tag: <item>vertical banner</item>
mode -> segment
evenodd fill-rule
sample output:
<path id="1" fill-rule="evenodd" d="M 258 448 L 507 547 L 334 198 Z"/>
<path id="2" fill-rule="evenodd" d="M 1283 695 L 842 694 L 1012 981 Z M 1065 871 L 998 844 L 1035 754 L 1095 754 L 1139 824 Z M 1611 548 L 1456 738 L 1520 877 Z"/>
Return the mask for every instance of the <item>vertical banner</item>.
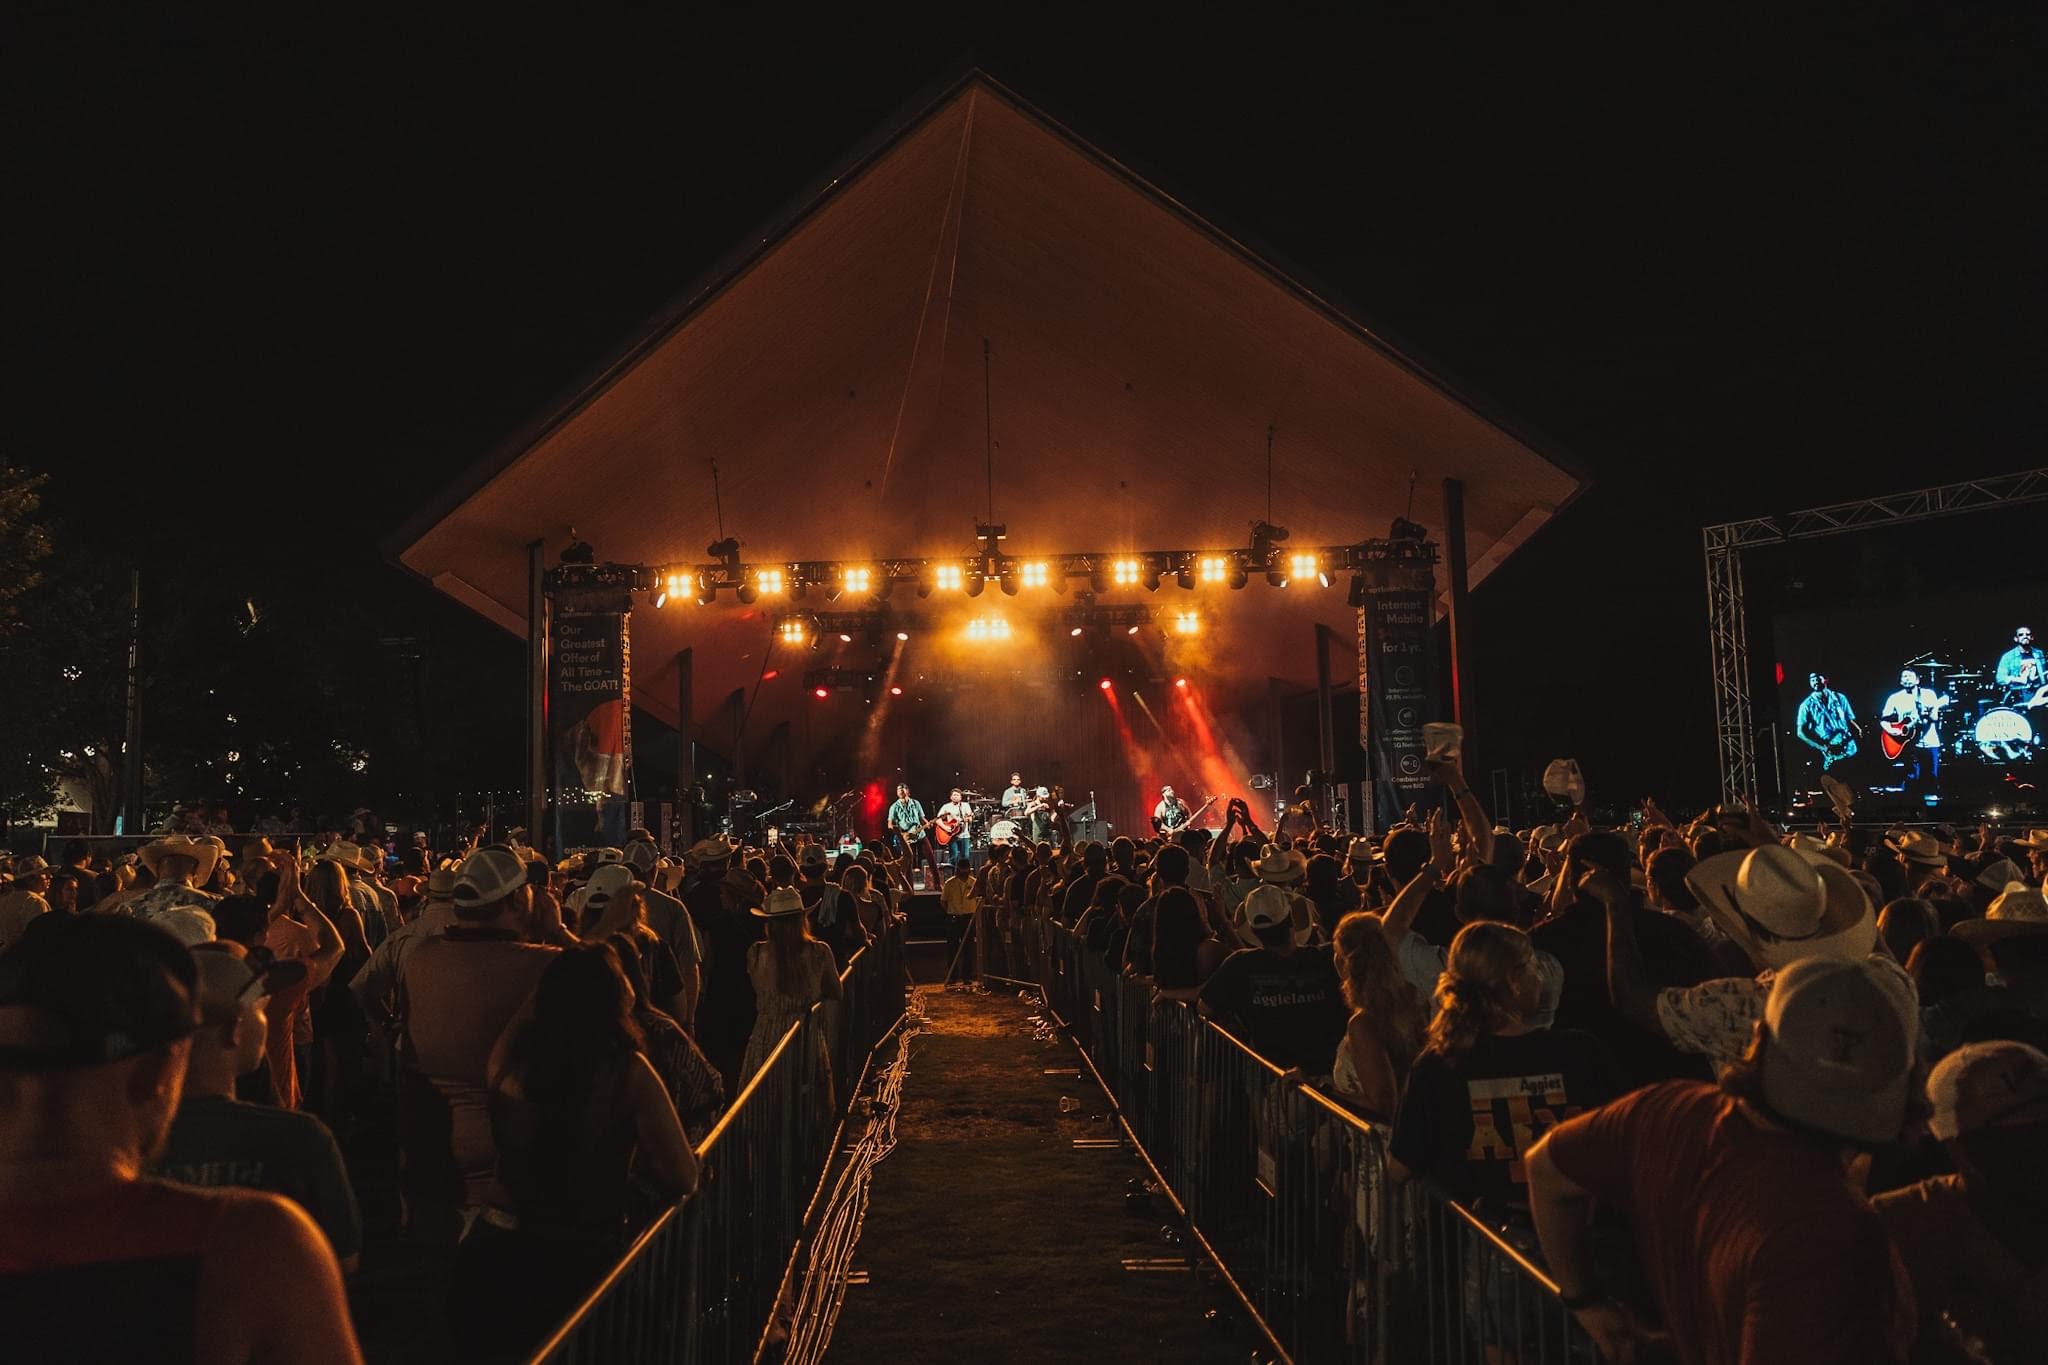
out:
<path id="1" fill-rule="evenodd" d="M 624 836 L 631 748 L 630 733 L 629 617 L 623 612 L 558 612 L 553 616 L 548 675 L 548 713 L 553 761 L 552 782 L 562 847 L 591 842 L 619 843 Z"/>
<path id="2" fill-rule="evenodd" d="M 1436 706 L 1432 619 L 1434 592 L 1434 546 L 1421 542 L 1389 542 L 1389 554 L 1368 564 L 1366 602 L 1360 609 L 1360 635 L 1364 673 L 1362 720 L 1376 827 L 1382 830 L 1399 821 L 1405 808 L 1421 799 L 1430 783 L 1424 765 L 1423 723 L 1434 718 Z"/>

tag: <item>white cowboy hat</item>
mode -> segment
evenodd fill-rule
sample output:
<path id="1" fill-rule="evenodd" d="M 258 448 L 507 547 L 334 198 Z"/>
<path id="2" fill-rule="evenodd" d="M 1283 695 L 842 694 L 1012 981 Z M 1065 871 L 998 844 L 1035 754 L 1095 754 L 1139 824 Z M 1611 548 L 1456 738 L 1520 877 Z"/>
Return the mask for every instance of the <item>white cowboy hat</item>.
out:
<path id="1" fill-rule="evenodd" d="M 1848 870 L 1830 857 L 1809 857 L 1784 845 L 1768 844 L 1749 850 L 1736 850 L 1703 859 L 1684 879 L 1715 920 L 1760 967 L 1779 968 L 1806 956 L 1853 960 L 1868 955 L 1876 942 L 1876 927 L 1869 897 Z"/>
<path id="2" fill-rule="evenodd" d="M 203 885 L 211 876 L 222 850 L 215 845 L 196 840 L 184 834 L 171 834 L 145 845 L 138 853 L 139 861 L 155 875 L 158 871 L 159 863 L 165 856 L 180 856 L 192 859 L 196 865 L 191 879 L 194 885 Z"/>
<path id="3" fill-rule="evenodd" d="M 1273 845 L 1266 845 L 1262 851 L 1262 856 L 1252 864 L 1253 874 L 1263 883 L 1292 883 L 1302 880 L 1306 876 L 1307 865 L 1305 857 L 1294 849 L 1281 849 Z"/>
<path id="4" fill-rule="evenodd" d="M 1814 836 L 1803 834 L 1793 834 L 1788 842 L 1788 846 L 1816 864 L 1824 861 L 1847 865 L 1848 857 L 1846 850 L 1839 849 Z"/>
<path id="5" fill-rule="evenodd" d="M 729 860 L 735 852 L 735 846 L 722 835 L 713 835 L 690 846 L 685 855 L 688 864 L 692 866 Z"/>
<path id="6" fill-rule="evenodd" d="M 1976 948 L 2016 935 L 2035 935 L 2048 933 L 2048 893 L 2015 880 L 1992 902 L 1984 918 L 1965 920 L 1952 927 L 1951 934 Z"/>
<path id="7" fill-rule="evenodd" d="M 1927 831 L 1913 830 L 1904 832 L 1885 841 L 1887 846 L 1907 861 L 1925 866 L 1946 867 L 1947 858 L 1938 839 Z"/>
<path id="8" fill-rule="evenodd" d="M 800 893 L 793 888 L 778 887 L 767 896 L 765 906 L 751 908 L 750 913 L 755 917 L 765 919 L 779 919 L 802 915 L 805 907 Z"/>

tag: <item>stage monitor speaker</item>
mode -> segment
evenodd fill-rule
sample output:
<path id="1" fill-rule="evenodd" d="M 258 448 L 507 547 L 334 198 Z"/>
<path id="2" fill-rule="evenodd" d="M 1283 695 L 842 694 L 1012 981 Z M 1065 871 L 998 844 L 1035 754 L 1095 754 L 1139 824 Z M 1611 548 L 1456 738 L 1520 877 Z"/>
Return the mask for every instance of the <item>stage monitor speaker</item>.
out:
<path id="1" fill-rule="evenodd" d="M 1072 839 L 1077 844 L 1084 842 L 1101 842 L 1106 843 L 1111 839 L 1113 826 L 1110 822 L 1102 820 L 1072 820 L 1070 826 Z"/>

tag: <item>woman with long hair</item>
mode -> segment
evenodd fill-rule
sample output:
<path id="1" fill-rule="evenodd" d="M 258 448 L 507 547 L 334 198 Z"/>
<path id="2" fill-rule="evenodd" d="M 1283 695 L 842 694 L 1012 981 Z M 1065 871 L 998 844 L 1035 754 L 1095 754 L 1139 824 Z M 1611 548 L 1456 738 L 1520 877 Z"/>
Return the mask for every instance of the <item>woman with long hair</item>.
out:
<path id="1" fill-rule="evenodd" d="M 304 1050 L 305 1092 L 309 1105 L 338 1132 L 346 1127 L 363 1082 L 368 1058 L 368 1023 L 349 984 L 367 962 L 372 951 L 365 938 L 362 918 L 354 906 L 348 875 L 340 862 L 320 858 L 304 870 L 302 889 L 315 908 L 340 931 L 343 952 L 326 981 L 308 996 L 309 1035 L 293 1041 Z"/>
<path id="2" fill-rule="evenodd" d="M 497 1177 L 483 1220 L 462 1246 L 452 1296 L 459 1340 L 485 1358 L 524 1353 L 588 1291 L 617 1258 L 630 1237 L 631 1176 L 636 1166 L 665 1199 L 678 1199 L 695 1189 L 699 1166 L 667 1092 L 643 1050 L 644 1037 L 633 1017 L 634 997 L 612 946 L 599 944 L 562 950 L 546 967 L 525 1007 L 499 1040 L 488 1066 L 492 1131 L 497 1153 Z"/>
<path id="3" fill-rule="evenodd" d="M 1543 981 L 1528 934 L 1518 928 L 1491 920 L 1466 924 L 1453 940 L 1436 992 L 1436 1011 L 1428 1026 L 1423 1050 L 1409 1071 L 1390 1145 L 1395 1178 L 1430 1177 L 1454 1198 L 1500 1219 L 1527 1209 L 1521 1171 L 1521 1154 L 1556 1123 L 1614 1097 L 1613 1063 L 1600 1039 L 1579 1030 L 1541 1028 L 1530 1022 L 1541 1003 Z"/>
<path id="4" fill-rule="evenodd" d="M 1350 1015 L 1345 1037 L 1339 1044 L 1333 1071 L 1333 1086 L 1340 1096 L 1376 1118 L 1390 1118 L 1396 1112 L 1403 1082 L 1425 1043 L 1427 1017 L 1423 1000 L 1403 975 L 1377 915 L 1356 911 L 1340 920 L 1333 938 L 1335 964 Z"/>
<path id="5" fill-rule="evenodd" d="M 800 894 L 792 888 L 778 888 L 767 895 L 765 905 L 753 908 L 752 914 L 764 922 L 767 938 L 748 949 L 748 971 L 755 990 L 756 1018 L 741 1067 L 742 1083 L 766 1062 L 785 1032 L 818 1003 L 841 1001 L 842 988 L 830 948 L 812 935 Z M 826 1030 L 817 1034 L 822 1062 L 831 1056 Z M 826 1022 L 828 1032 L 836 1026 L 836 1020 L 828 1010 Z"/>

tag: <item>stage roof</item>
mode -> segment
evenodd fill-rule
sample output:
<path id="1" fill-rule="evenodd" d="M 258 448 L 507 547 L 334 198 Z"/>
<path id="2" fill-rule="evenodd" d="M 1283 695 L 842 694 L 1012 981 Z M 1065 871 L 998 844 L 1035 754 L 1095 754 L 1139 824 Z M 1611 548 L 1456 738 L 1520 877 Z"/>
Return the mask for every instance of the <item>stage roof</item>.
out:
<path id="1" fill-rule="evenodd" d="M 1385 534 L 1414 491 L 1413 519 L 1441 535 L 1441 479 L 1464 480 L 1470 572 L 1475 584 L 1575 494 L 1582 481 L 1304 287 L 994 82 L 975 74 L 880 135 L 846 170 L 698 288 L 538 424 L 485 461 L 395 539 L 399 561 L 449 595 L 523 636 L 528 542 L 560 550 L 572 525 L 602 561 L 696 562 L 719 533 L 708 470 L 719 464 L 725 523 L 751 561 L 969 554 L 988 505 L 984 435 L 994 436 L 994 519 L 1007 524 L 1009 554 L 1239 546 L 1268 507 L 1267 430 L 1273 429 L 1272 515 L 1297 545 L 1346 543 Z M 761 672 L 769 603 L 743 608 L 730 603 L 634 613 L 634 701 L 672 722 L 676 650 L 693 645 L 698 721 Z M 1313 682 L 1313 621 L 1353 634 L 1342 581 L 1329 590 L 1271 589 L 1255 580 L 1247 591 L 1214 593 L 1214 636 L 1231 642 L 1216 671 Z M 797 706 L 799 664 L 761 693 L 771 712 Z M 1173 606 L 1173 587 L 1105 598 Z M 979 606 L 1026 610 L 990 591 Z"/>

